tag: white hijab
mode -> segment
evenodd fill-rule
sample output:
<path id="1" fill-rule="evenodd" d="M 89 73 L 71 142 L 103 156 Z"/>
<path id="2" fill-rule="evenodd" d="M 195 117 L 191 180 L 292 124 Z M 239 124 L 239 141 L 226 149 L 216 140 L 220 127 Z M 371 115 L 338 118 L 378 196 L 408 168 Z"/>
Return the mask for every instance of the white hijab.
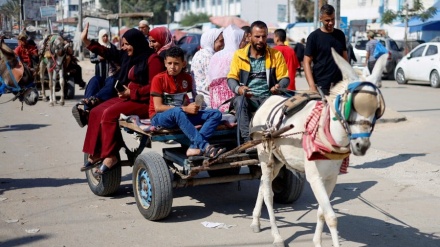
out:
<path id="1" fill-rule="evenodd" d="M 202 34 L 200 44 L 202 49 L 204 49 L 208 51 L 212 54 L 216 53 L 215 52 L 214 49 L 214 45 L 215 41 L 223 31 L 222 29 L 214 28 L 212 29 L 210 29 Z"/>
<path id="2" fill-rule="evenodd" d="M 109 36 L 106 43 L 103 41 L 103 36 L 106 35 L 108 36 L 108 31 L 105 29 L 101 29 L 98 34 L 98 41 L 100 45 L 101 43 L 101 45 L 106 47 L 109 48 L 111 47 L 111 42 L 109 40 Z"/>
<path id="3" fill-rule="evenodd" d="M 243 30 L 234 25 L 230 25 L 223 30 L 223 36 L 225 44 L 224 48 L 218 52 L 216 52 L 212 57 L 208 69 L 208 77 L 209 83 L 218 78 L 226 77 L 229 71 L 231 62 L 235 51 L 239 49 L 239 46 L 243 38 L 244 34 Z"/>

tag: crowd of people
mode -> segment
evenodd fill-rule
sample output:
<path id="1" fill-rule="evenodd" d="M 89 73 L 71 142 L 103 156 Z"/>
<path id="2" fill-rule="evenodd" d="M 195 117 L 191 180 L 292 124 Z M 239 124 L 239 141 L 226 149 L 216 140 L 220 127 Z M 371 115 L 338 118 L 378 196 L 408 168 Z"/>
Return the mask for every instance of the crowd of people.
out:
<path id="1" fill-rule="evenodd" d="M 341 80 L 342 76 L 332 58 L 331 47 L 347 60 L 347 50 L 344 33 L 335 28 L 335 9 L 327 4 L 322 6 L 320 14 L 321 27 L 309 35 L 306 47 L 304 39 L 295 50 L 285 44 L 287 38 L 285 30 L 277 29 L 274 33 L 276 46 L 272 48 L 267 45 L 268 27 L 263 21 L 255 21 L 249 26 L 241 28 L 231 25 L 223 29 L 213 29 L 201 34 L 201 48 L 194 56 L 190 73 L 185 72 L 186 63 L 183 50 L 176 46 L 169 30 L 165 27 L 150 28 L 147 21 L 139 21 L 139 29 L 134 28 L 129 30 L 122 36 L 120 49 L 109 43 L 105 32 L 100 33 L 100 40 L 96 42 L 87 39 L 88 27 L 87 23 L 81 36 L 83 45 L 97 56 L 97 77 L 100 85 L 107 85 L 106 78 L 114 78 L 107 88 L 111 89 L 116 88 L 108 98 L 98 98 L 96 105 L 91 105 L 87 96 L 81 103 L 89 105 L 89 109 L 79 109 L 78 105 L 74 107 L 73 112 L 80 126 L 88 125 L 83 150 L 90 157 L 80 170 L 84 171 L 100 165 L 96 172 L 102 174 L 108 172 L 117 164 L 119 151 L 123 143 L 121 134 L 118 128 L 118 120 L 121 113 L 125 115 L 137 115 L 141 118 L 151 118 L 151 124 L 157 128 L 180 128 L 191 142 L 186 152 L 186 156 L 203 156 L 215 159 L 227 149 L 210 145 L 209 138 L 221 122 L 223 113 L 231 113 L 236 116 L 241 143 L 249 141 L 249 123 L 253 113 L 270 96 L 288 90 L 295 90 L 295 76 L 303 67 L 310 90 L 317 91 L 319 87 L 324 94 L 328 94 L 330 87 Z M 112 63 L 118 68 L 117 72 L 109 73 Z M 98 96 L 102 88 L 93 93 Z M 196 129 L 195 125 L 202 125 L 201 129 Z M 187 96 L 192 93 L 192 100 Z M 103 74 L 103 68 L 107 68 Z"/>

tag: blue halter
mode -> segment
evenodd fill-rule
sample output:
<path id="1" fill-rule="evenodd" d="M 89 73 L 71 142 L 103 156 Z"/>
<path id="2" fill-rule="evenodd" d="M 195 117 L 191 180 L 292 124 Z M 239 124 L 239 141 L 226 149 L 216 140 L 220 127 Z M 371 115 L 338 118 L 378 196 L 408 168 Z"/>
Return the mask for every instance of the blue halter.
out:
<path id="1" fill-rule="evenodd" d="M 5 63 L 11 78 L 14 83 L 14 85 L 13 87 L 6 84 L 2 76 L 0 74 L 0 84 L 1 82 L 0 89 L 0 95 L 4 93 L 5 93 L 5 89 L 13 93 L 19 93 L 22 89 L 19 85 L 14 76 L 11 68 L 8 61 L 5 60 Z M 17 56 L 18 62 L 20 62 L 20 58 L 18 57 Z M 27 88 L 30 86 L 28 85 L 26 88 Z M 4 59 L 3 55 L 2 53 L 2 56 Z M 33 84 L 32 82 L 31 84 Z"/>
<path id="2" fill-rule="evenodd" d="M 349 84 L 345 93 L 341 95 L 341 94 L 337 95 L 335 99 L 335 109 L 337 118 L 341 120 L 347 132 L 350 139 L 353 139 L 366 137 L 370 137 L 374 127 L 376 120 L 381 117 L 376 115 L 373 118 L 371 125 L 372 127 L 370 132 L 356 133 L 352 134 L 349 127 L 348 120 L 351 114 L 352 106 L 352 102 L 353 94 L 355 93 L 356 89 L 362 86 L 369 86 L 373 87 L 378 94 L 381 95 L 381 93 L 377 86 L 370 82 L 354 82 Z M 344 96 L 347 98 L 347 102 L 341 98 Z M 346 104 L 342 104 L 343 101 Z"/>

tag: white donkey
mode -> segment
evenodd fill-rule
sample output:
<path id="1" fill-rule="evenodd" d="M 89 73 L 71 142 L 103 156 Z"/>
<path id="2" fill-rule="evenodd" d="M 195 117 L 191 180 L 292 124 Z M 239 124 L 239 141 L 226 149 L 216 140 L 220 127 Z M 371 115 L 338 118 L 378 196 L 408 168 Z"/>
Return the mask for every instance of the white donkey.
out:
<path id="1" fill-rule="evenodd" d="M 43 42 L 43 57 L 40 62 L 39 72 L 40 74 L 41 87 L 43 100 L 46 100 L 45 88 L 44 85 L 45 72 L 47 69 L 49 80 L 49 88 L 50 92 L 49 97 L 49 102 L 52 107 L 56 102 L 55 94 L 56 90 L 56 82 L 59 77 L 60 89 L 60 105 L 64 106 L 64 85 L 65 87 L 64 72 L 65 67 L 64 65 L 66 56 L 69 50 L 67 49 L 71 49 L 70 43 L 65 44 L 64 40 L 61 36 L 57 35 L 48 35 Z"/>
<path id="2" fill-rule="evenodd" d="M 343 159 L 349 155 L 350 151 L 355 155 L 363 156 L 370 146 L 369 138 L 374 128 L 375 121 L 383 115 L 385 109 L 385 105 L 380 91 L 375 85 L 380 78 L 388 56 L 384 55 L 379 58 L 371 75 L 364 81 L 360 80 L 359 76 L 347 62 L 332 49 L 332 54 L 345 79 L 331 89 L 330 96 L 326 97 L 327 102 L 309 101 L 303 109 L 291 116 L 285 116 L 278 127 L 281 128 L 291 125 L 295 126 L 279 138 L 265 138 L 265 133 L 260 131 L 252 134 L 253 140 L 266 139 L 257 146 L 262 172 L 257 201 L 253 213 L 253 220 L 251 226 L 254 232 L 260 232 L 260 218 L 263 200 L 267 207 L 270 219 L 271 230 L 275 246 L 284 246 L 284 241 L 279 233 L 274 215 L 272 181 L 285 164 L 288 168 L 301 172 L 305 172 L 307 179 L 319 204 L 317 212 L 317 224 L 313 240 L 315 246 L 320 247 L 322 240 L 322 233 L 325 221 L 330 230 L 334 247 L 340 247 L 337 228 L 337 218 L 329 199 L 337 181 Z M 279 96 L 272 96 L 264 102 L 257 111 L 251 123 L 253 127 L 265 127 L 273 131 L 276 127 L 270 126 L 269 122 L 277 122 L 281 117 L 283 104 L 279 104 L 286 98 Z M 322 113 L 329 112 L 329 116 L 320 115 L 316 135 L 321 144 L 327 148 L 327 153 L 318 152 L 318 159 L 308 160 L 310 154 L 303 147 L 304 138 L 310 143 L 314 133 L 308 134 L 305 125 L 311 123 L 306 121 L 316 109 L 316 105 L 322 107 Z M 307 150 L 314 150 L 312 143 Z M 320 159 L 323 155 L 331 159 Z"/>

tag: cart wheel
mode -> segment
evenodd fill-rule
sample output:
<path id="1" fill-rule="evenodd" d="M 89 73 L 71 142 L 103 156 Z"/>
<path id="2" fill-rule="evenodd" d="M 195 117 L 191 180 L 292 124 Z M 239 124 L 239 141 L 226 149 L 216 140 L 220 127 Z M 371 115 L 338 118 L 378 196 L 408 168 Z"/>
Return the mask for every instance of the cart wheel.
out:
<path id="1" fill-rule="evenodd" d="M 171 177 L 167 166 L 162 156 L 155 152 L 148 152 L 138 156 L 133 167 L 133 188 L 136 201 L 139 211 L 146 219 L 154 221 L 162 219 L 168 216 L 171 210 L 173 201 Z"/>
<path id="2" fill-rule="evenodd" d="M 75 83 L 73 77 L 68 77 L 65 84 L 64 91 L 65 91 L 64 94 L 66 99 L 73 99 L 75 96 Z"/>
<path id="3" fill-rule="evenodd" d="M 110 195 L 114 193 L 119 189 L 121 181 L 121 165 L 116 165 L 112 170 L 105 174 L 98 176 L 94 174 L 95 169 L 91 169 L 86 171 L 86 176 L 89 186 L 91 190 L 95 195 L 102 196 L 106 196 Z M 84 163 L 87 162 L 88 155 L 84 153 Z"/>
<path id="4" fill-rule="evenodd" d="M 235 167 L 231 168 L 218 170 L 209 170 L 207 171 L 210 177 L 219 177 L 231 175 L 238 175 L 240 172 L 240 168 L 242 167 Z"/>
<path id="5" fill-rule="evenodd" d="M 289 170 L 284 166 L 280 171 L 277 177 L 273 180 L 272 184 L 274 195 L 274 202 L 284 204 L 292 203 L 297 200 L 300 196 L 303 190 L 305 179 L 305 173 L 295 172 Z"/>

